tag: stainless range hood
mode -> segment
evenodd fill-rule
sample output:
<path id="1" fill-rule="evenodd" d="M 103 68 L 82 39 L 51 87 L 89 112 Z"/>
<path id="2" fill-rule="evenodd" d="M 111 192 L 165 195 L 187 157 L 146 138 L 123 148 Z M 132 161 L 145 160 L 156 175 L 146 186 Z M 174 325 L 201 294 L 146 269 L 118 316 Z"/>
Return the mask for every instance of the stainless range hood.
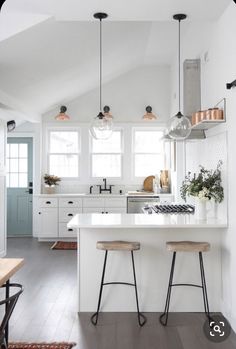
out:
<path id="1" fill-rule="evenodd" d="M 188 117 L 191 121 L 192 114 L 200 110 L 201 110 L 201 63 L 200 59 L 186 59 L 183 64 L 183 109 L 184 115 Z M 200 139 L 204 139 L 206 138 L 204 130 L 197 129 L 192 129 L 190 136 L 186 140 Z M 167 133 L 162 139 L 169 141 L 173 140 Z"/>

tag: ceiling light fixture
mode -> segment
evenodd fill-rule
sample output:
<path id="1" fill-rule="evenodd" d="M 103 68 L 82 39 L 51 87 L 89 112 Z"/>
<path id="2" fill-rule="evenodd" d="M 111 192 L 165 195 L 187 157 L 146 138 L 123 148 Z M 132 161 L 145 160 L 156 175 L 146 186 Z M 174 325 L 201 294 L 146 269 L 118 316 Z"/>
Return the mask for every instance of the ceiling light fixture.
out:
<path id="1" fill-rule="evenodd" d="M 103 113 L 106 118 L 113 118 L 112 114 L 110 112 L 110 107 L 106 105 L 105 107 L 104 105 L 103 112 L 105 113 Z"/>
<path id="2" fill-rule="evenodd" d="M 66 114 L 67 108 L 66 106 L 61 106 L 60 109 L 60 113 L 54 118 L 58 121 L 66 121 L 70 119 L 70 117 Z"/>
<path id="3" fill-rule="evenodd" d="M 0 3 L 0 12 L 1 10 L 3 5 L 6 0 L 1 0 Z"/>
<path id="4" fill-rule="evenodd" d="M 180 84 L 180 66 L 181 62 L 180 55 L 180 21 L 186 19 L 187 16 L 184 14 L 177 14 L 173 16 L 173 19 L 178 21 L 179 23 L 179 35 L 178 54 L 178 58 L 179 88 L 179 110 L 177 114 L 170 119 L 167 125 L 168 135 L 173 139 L 177 141 L 183 140 L 187 138 L 190 135 L 191 131 L 191 124 L 188 118 L 181 113 L 180 109 L 180 102 L 181 98 L 180 89 L 181 91 Z"/>
<path id="5" fill-rule="evenodd" d="M 11 120 L 7 122 L 7 130 L 8 132 L 12 132 L 15 128 L 16 126 L 16 124 L 15 120 Z"/>
<path id="6" fill-rule="evenodd" d="M 113 128 L 113 124 L 112 119 L 113 118 L 105 116 L 106 112 L 102 113 L 102 20 L 108 17 L 109 16 L 105 13 L 95 13 L 94 16 L 95 19 L 99 19 L 100 23 L 100 65 L 99 72 L 100 70 L 99 87 L 99 93 L 100 97 L 99 102 L 100 111 L 99 113 L 94 119 L 91 124 L 90 128 L 90 132 L 92 136 L 96 139 L 107 139 L 111 136 Z M 106 107 L 108 107 L 110 111 L 110 109 L 107 105 Z"/>
<path id="7" fill-rule="evenodd" d="M 150 106 L 148 106 L 144 109 L 146 110 L 146 114 L 143 115 L 143 120 L 148 120 L 146 121 L 152 120 L 156 120 L 157 118 L 157 116 L 152 113 L 152 107 Z"/>

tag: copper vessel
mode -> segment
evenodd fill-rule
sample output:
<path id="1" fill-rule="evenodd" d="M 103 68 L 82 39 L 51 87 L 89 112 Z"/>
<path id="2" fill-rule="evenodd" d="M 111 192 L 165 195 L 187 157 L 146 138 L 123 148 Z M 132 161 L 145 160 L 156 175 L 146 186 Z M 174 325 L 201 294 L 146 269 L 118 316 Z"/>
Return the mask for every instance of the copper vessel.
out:
<path id="1" fill-rule="evenodd" d="M 223 118 L 223 110 L 218 108 L 213 108 L 211 111 L 211 120 L 222 120 Z"/>

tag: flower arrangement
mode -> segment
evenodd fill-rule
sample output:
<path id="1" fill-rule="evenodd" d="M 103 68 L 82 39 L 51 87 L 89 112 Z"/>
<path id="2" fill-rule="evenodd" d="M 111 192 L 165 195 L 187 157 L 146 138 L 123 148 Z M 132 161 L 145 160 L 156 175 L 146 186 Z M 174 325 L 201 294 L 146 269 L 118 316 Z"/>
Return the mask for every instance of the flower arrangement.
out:
<path id="1" fill-rule="evenodd" d="M 186 201 L 186 196 L 191 196 L 198 197 L 202 201 L 207 201 L 212 199 L 216 201 L 214 202 L 221 203 L 224 198 L 224 190 L 221 184 L 222 183 L 221 174 L 221 169 L 223 162 L 220 160 L 217 165 L 216 169 L 214 171 L 205 169 L 203 166 L 200 166 L 200 171 L 198 174 L 194 173 L 192 177 L 189 171 L 183 182 L 180 190 L 181 194 L 181 198 Z"/>
<path id="2" fill-rule="evenodd" d="M 54 175 L 45 174 L 44 177 L 44 183 L 49 186 L 52 187 L 50 186 L 58 185 L 58 182 L 62 180 L 58 177 Z"/>

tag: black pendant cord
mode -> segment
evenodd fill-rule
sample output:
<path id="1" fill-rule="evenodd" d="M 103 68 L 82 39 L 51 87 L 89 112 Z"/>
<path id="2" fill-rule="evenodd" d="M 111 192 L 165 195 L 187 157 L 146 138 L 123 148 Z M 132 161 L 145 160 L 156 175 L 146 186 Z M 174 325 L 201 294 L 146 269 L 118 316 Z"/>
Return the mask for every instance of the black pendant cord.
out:
<path id="1" fill-rule="evenodd" d="M 179 113 L 181 109 L 180 105 L 181 95 L 181 87 L 180 80 L 181 76 L 180 75 L 181 75 L 180 68 L 180 58 L 181 60 L 180 51 L 180 38 L 181 40 L 180 33 L 180 24 L 181 20 L 179 20 L 179 34 L 178 43 L 179 41 L 178 48 L 178 61 L 179 67 L 178 67 L 179 69 Z"/>
<path id="2" fill-rule="evenodd" d="M 102 112 L 102 19 L 100 19 L 100 112 Z"/>

